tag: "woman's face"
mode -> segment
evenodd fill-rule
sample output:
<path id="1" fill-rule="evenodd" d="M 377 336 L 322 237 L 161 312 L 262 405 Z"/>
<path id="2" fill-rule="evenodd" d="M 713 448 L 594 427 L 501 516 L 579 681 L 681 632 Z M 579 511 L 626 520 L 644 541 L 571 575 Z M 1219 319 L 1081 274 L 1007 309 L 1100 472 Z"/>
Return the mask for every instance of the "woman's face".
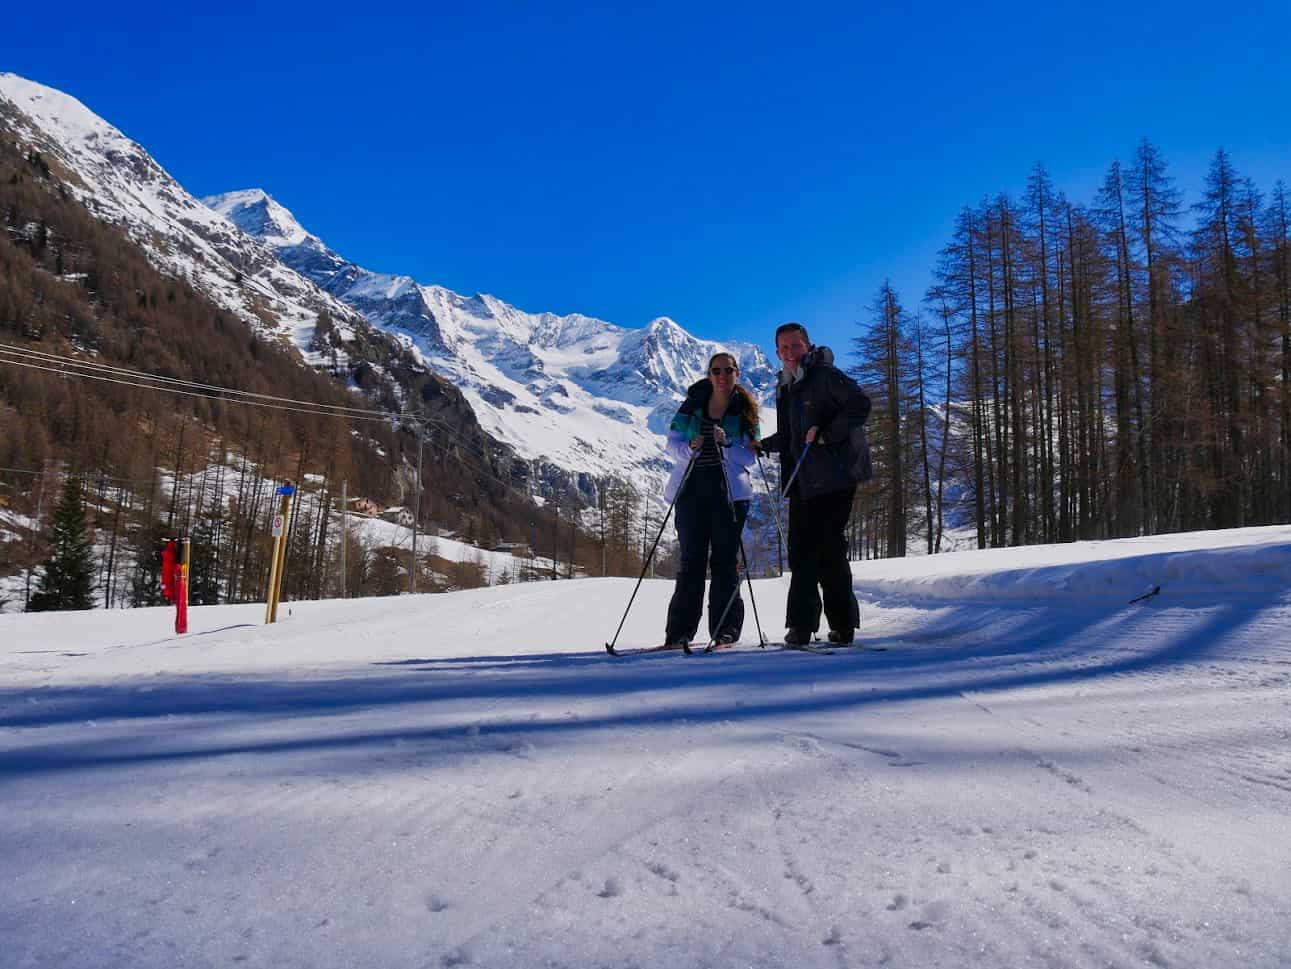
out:
<path id="1" fill-rule="evenodd" d="M 709 378 L 717 389 L 729 391 L 734 387 L 738 374 L 738 369 L 733 358 L 727 355 L 717 355 L 709 365 Z"/>

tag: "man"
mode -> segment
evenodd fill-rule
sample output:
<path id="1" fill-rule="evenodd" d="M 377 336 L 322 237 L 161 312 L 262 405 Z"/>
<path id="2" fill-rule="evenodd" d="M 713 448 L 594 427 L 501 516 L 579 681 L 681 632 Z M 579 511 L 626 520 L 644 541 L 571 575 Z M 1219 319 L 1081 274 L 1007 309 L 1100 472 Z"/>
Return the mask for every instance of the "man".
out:
<path id="1" fill-rule="evenodd" d="M 783 365 L 776 392 L 777 432 L 759 442 L 765 451 L 780 454 L 782 481 L 789 485 L 788 558 L 792 573 L 787 606 L 786 643 L 805 646 L 819 628 L 822 607 L 829 626 L 829 642 L 844 644 L 852 642 L 859 622 L 859 608 L 852 586 L 845 533 L 857 485 L 871 477 L 870 455 L 863 426 L 871 409 L 871 400 L 852 379 L 834 366 L 830 348 L 812 346 L 805 326 L 791 321 L 776 329 L 776 352 Z"/>

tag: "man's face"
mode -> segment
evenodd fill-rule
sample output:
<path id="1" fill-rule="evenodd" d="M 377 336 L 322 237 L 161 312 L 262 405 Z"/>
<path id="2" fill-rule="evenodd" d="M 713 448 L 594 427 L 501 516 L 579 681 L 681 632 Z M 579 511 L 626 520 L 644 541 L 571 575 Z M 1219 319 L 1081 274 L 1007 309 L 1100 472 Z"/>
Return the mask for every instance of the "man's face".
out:
<path id="1" fill-rule="evenodd" d="M 801 332 L 796 330 L 783 333 L 777 337 L 776 344 L 777 356 L 787 369 L 795 373 L 799 370 L 799 363 L 801 359 L 810 349 L 809 345 Z"/>

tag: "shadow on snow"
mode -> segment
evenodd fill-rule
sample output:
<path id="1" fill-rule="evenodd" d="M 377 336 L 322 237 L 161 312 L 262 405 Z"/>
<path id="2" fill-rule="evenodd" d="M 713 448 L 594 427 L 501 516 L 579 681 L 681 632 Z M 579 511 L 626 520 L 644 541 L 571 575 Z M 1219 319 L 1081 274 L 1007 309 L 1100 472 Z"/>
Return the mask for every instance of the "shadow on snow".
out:
<path id="1" fill-rule="evenodd" d="M 1226 637 L 1258 619 L 1266 604 L 1246 601 L 1217 606 L 1199 615 L 1184 634 L 1139 650 L 1128 646 L 1158 609 L 1136 608 L 1101 614 L 1090 608 L 1074 614 L 1041 607 L 964 604 L 937 608 L 912 636 L 868 639 L 890 651 L 827 656 L 758 650 L 692 657 L 667 652 L 615 659 L 602 653 L 416 658 L 372 664 L 375 670 L 342 677 L 275 678 L 199 676 L 44 689 L 0 691 L 0 728 L 24 728 L 22 747 L 0 752 L 0 780 L 51 771 L 186 761 L 234 754 L 265 755 L 289 752 L 354 750 L 396 742 L 458 742 L 474 726 L 492 736 L 534 740 L 578 732 L 687 723 L 748 722 L 957 696 L 1088 681 L 1159 670 L 1218 657 Z M 369 712 L 404 706 L 421 708 L 417 713 L 453 719 L 441 727 L 337 730 L 325 721 L 311 721 L 308 736 L 281 736 L 292 728 L 281 719 Z M 80 731 L 45 740 L 35 729 L 69 726 L 88 721 L 129 721 L 130 734 L 97 740 Z M 525 699 L 550 703 L 568 700 L 595 700 L 595 714 L 545 720 L 532 720 Z M 208 734 L 245 724 L 262 728 L 267 719 L 279 719 L 277 738 L 223 743 Z M 174 717 L 210 717 L 197 723 L 152 720 Z"/>

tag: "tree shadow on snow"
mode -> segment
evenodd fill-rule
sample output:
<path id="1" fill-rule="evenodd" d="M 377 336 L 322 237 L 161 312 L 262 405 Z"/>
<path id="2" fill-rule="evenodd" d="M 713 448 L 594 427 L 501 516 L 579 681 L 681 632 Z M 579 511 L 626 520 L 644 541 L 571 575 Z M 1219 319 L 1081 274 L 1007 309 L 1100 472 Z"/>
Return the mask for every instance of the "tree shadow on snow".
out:
<path id="1" fill-rule="evenodd" d="M 220 676 L 152 677 L 119 682 L 28 690 L 0 690 L 0 728 L 23 728 L 0 753 L 0 781 L 38 773 L 153 763 L 174 763 L 235 754 L 264 756 L 292 752 L 357 752 L 392 743 L 456 746 L 475 729 L 502 743 L 543 742 L 590 731 L 667 725 L 757 722 L 981 693 L 1090 682 L 1220 659 L 1225 639 L 1258 619 L 1268 603 L 1237 602 L 1194 613 L 1183 634 L 1139 648 L 1158 608 L 1087 609 L 1074 613 L 1030 605 L 939 604 L 913 635 L 868 640 L 890 651 L 820 656 L 796 652 L 752 650 L 691 657 L 669 652 L 615 659 L 602 652 L 575 654 L 536 653 L 504 656 L 415 657 L 375 664 L 373 670 L 338 677 L 315 673 L 297 677 Z M 409 716 L 435 719 L 437 726 L 374 725 L 362 715 L 402 710 Z M 229 740 L 229 731 L 252 726 L 256 739 Z M 75 727 L 88 720 L 98 723 L 97 734 Z M 557 717 L 550 712 L 567 702 L 569 715 Z M 358 717 L 343 724 L 326 718 L 338 715 Z"/>

